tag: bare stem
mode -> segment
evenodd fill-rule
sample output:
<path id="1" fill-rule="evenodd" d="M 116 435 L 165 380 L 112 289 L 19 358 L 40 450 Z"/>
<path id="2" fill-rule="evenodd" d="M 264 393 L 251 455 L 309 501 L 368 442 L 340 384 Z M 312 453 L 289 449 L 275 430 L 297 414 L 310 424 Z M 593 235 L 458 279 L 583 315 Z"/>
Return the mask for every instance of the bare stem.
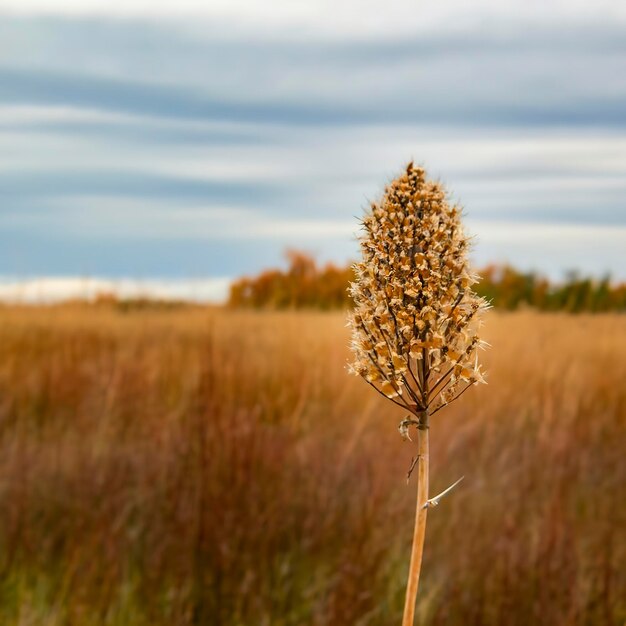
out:
<path id="1" fill-rule="evenodd" d="M 402 626 L 413 626 L 417 593 L 422 560 L 426 526 L 427 512 L 428 507 L 424 505 L 428 502 L 429 443 L 427 424 L 418 430 L 418 477 L 417 494 L 416 515 L 407 587 Z"/>

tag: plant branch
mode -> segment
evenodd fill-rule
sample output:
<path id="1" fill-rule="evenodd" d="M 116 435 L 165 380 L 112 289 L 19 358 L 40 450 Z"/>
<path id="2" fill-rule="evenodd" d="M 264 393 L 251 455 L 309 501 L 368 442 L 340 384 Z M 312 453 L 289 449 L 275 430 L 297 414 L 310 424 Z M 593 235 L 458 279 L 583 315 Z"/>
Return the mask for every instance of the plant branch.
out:
<path id="1" fill-rule="evenodd" d="M 399 402 L 392 398 L 391 398 L 385 394 L 379 389 L 370 381 L 363 377 L 366 383 L 376 390 L 381 396 L 397 405 L 406 410 L 412 411 L 411 406 L 403 402 Z"/>
<path id="2" fill-rule="evenodd" d="M 454 371 L 454 366 L 453 366 L 437 381 L 430 391 L 430 395 L 435 395 L 440 392 L 435 392 L 435 391 L 440 384 Z"/>
<path id="3" fill-rule="evenodd" d="M 463 476 L 443 491 L 436 496 L 426 501 L 423 508 L 430 508 L 438 506 L 439 503 L 442 497 L 446 495 L 454 489 L 464 478 Z"/>
<path id="4" fill-rule="evenodd" d="M 430 413 L 430 415 L 433 415 L 446 406 L 447 406 L 459 398 L 474 384 L 476 383 L 472 382 L 469 382 L 464 389 L 448 402 L 445 403 L 439 406 Z"/>

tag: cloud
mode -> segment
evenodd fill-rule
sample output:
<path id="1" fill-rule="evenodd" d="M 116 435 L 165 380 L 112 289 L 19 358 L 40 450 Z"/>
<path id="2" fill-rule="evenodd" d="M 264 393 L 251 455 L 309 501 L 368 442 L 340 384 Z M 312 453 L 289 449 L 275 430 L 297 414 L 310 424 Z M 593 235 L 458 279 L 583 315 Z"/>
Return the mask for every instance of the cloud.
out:
<path id="1" fill-rule="evenodd" d="M 227 240 L 233 242 L 252 240 L 276 240 L 285 242 L 294 241 L 304 242 L 330 238 L 350 239 L 358 229 L 358 223 L 354 220 L 346 220 L 293 217 L 267 214 L 257 210 L 234 207 L 219 207 L 207 205 L 173 206 L 161 202 L 149 205 L 133 197 L 104 198 L 98 195 L 92 197 L 86 196 L 69 199 L 65 198 L 47 207 L 45 211 L 23 211 L 4 216 L 3 228 L 61 234 L 67 238 L 102 241 L 137 241 L 148 239 L 161 241 L 174 240 L 198 240 L 210 242 L 214 240 Z M 123 219 L 132 213 L 132 220 Z M 124 228 L 120 229 L 120 223 L 124 223 Z"/>
<path id="2" fill-rule="evenodd" d="M 147 21 L 126 23 L 113 20 L 72 20 L 57 18 L 5 18 L 0 34 L 5 46 L 0 74 L 0 98 L 9 103 L 82 107 L 117 113 L 163 117 L 173 119 L 291 125 L 338 125 L 430 123 L 461 125 L 582 125 L 623 126 L 626 119 L 623 105 L 626 87 L 620 76 L 626 48 L 626 25 L 620 23 L 546 24 L 531 30 L 503 25 L 477 27 L 458 33 L 436 31 L 384 40 L 341 40 L 322 43 L 302 37 L 296 41 L 269 40 L 260 42 L 241 37 L 224 40 L 209 26 L 202 36 L 187 23 L 174 27 Z"/>
<path id="3" fill-rule="evenodd" d="M 624 247 L 626 240 L 626 226 L 612 226 L 529 222 L 468 220 L 470 233 L 476 233 L 480 245 L 475 245 L 474 260 L 481 266 L 492 262 L 508 263 L 527 271 L 534 271 L 548 276 L 554 280 L 561 280 L 567 271 L 582 271 L 583 275 L 610 276 L 617 281 L 626 281 L 626 270 L 623 265 Z"/>
<path id="4" fill-rule="evenodd" d="M 322 19 L 329 5 L 324 2 L 263 5 L 241 3 L 157 4 L 149 19 L 138 4 L 58 3 L 54 12 L 29 1 L 0 16 L 0 38 L 4 44 L 0 77 L 0 271 L 28 275 L 85 273 L 101 276 L 234 276 L 280 262 L 283 248 L 293 244 L 342 262 L 355 255 L 354 234 L 362 207 L 381 194 L 385 183 L 412 157 L 448 185 L 482 235 L 475 252 L 479 260 L 504 259 L 556 273 L 580 263 L 583 269 L 623 271 L 618 251 L 626 245 L 626 82 L 621 71 L 626 53 L 626 26 L 621 9 L 607 7 L 605 14 L 580 2 L 543 4 L 541 14 L 531 5 L 479 2 L 469 12 L 461 2 L 436 3 L 416 12 L 409 1 L 399 0 L 383 14 L 362 3 L 359 24 L 349 20 L 354 2 L 333 6 L 334 20 Z M 163 19 L 164 13 L 180 9 L 177 19 Z M 593 242 L 584 244 L 585 232 L 593 233 Z M 202 8 L 201 20 L 187 17 Z"/>
<path id="5" fill-rule="evenodd" d="M 189 280 L 156 279 L 150 280 L 95 278 L 91 277 L 46 277 L 25 279 L 15 279 L 0 277 L 0 301 L 25 304 L 47 304 L 74 299 L 92 301 L 102 295 L 114 295 L 121 299 L 146 298 L 165 300 L 182 300 L 213 303 L 222 303 L 226 300 L 231 280 L 217 278 L 213 279 Z"/>
<path id="6" fill-rule="evenodd" d="M 410 157 L 426 164 L 431 175 L 442 179 L 471 215 L 484 218 L 517 219 L 589 223 L 624 223 L 623 199 L 626 191 L 626 136 L 608 132 L 574 133 L 570 131 L 535 129 L 466 130 L 462 132 L 424 127 L 383 127 L 312 129 L 271 129 L 271 142 L 189 145 L 184 141 L 155 150 L 155 142 L 123 143 L 110 135 L 104 122 L 100 134 L 88 137 L 69 136 L 64 131 L 0 137 L 0 194 L 4 198 L 0 214 L 20 213 L 13 219 L 41 219 L 41 228 L 54 226 L 71 233 L 69 225 L 79 211 L 83 236 L 102 233 L 97 215 L 116 215 L 126 235 L 148 229 L 163 213 L 181 214 L 186 210 L 241 208 L 275 220 L 316 218 L 349 222 L 369 201 L 379 196 L 385 183 Z M 201 232 L 189 221 L 188 229 L 195 238 Z M 171 236 L 187 236 L 177 228 Z M 60 164 L 58 153 L 65 154 Z"/>
<path id="7" fill-rule="evenodd" d="M 0 197 L 5 201 L 0 211 L 11 211 L 11 204 L 22 202 L 27 199 L 65 198 L 88 195 L 97 195 L 103 198 L 114 196 L 129 196 L 143 198 L 147 202 L 153 199 L 171 198 L 181 200 L 200 198 L 220 203 L 237 203 L 243 201 L 253 201 L 262 202 L 278 192 L 265 184 L 240 181 L 236 182 L 175 176 L 147 171 L 127 171 L 120 169 L 81 170 L 75 171 L 59 169 L 51 167 L 45 170 L 30 170 L 0 174 Z"/>
<path id="8" fill-rule="evenodd" d="M 307 2 L 295 2 L 291 0 L 275 0 L 271 3 L 260 3 L 256 0 L 180 0 L 174 3 L 167 0 L 127 0 L 122 3 L 112 3 L 105 0 L 56 0 L 53 5 L 47 0 L 4 0 L 3 9 L 15 14 L 108 17 L 132 19 L 190 19 L 210 21 L 241 36 L 297 38 L 301 36 L 335 38 L 383 38 L 398 37 L 408 33 L 450 30 L 487 24 L 499 24 L 515 21 L 525 29 L 542 23 L 561 24 L 571 22 L 585 24 L 594 23 L 600 15 L 608 22 L 625 22 L 626 11 L 620 3 L 613 0 L 599 0 L 591 5 L 583 0 L 549 0 L 540 3 L 518 2 L 497 2 L 493 0 L 476 0 L 470 4 L 461 0 L 442 0 L 436 3 L 415 4 L 413 0 L 389 0 L 382 12 L 380 3 L 373 0 L 344 0 L 340 3 L 329 0 L 311 0 Z"/>

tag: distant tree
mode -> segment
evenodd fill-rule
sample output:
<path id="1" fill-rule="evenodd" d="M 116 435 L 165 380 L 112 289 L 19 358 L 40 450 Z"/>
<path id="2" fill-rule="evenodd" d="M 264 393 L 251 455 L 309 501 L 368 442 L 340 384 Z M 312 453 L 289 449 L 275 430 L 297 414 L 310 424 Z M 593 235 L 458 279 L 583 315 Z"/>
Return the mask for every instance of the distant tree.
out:
<path id="1" fill-rule="evenodd" d="M 346 288 L 354 277 L 351 266 L 340 268 L 330 263 L 320 268 L 313 257 L 303 252 L 289 249 L 286 253 L 289 268 L 285 271 L 274 269 L 265 271 L 254 278 L 245 277 L 233 282 L 230 291 L 229 304 L 234 307 L 283 309 L 290 308 L 313 308 L 326 309 L 347 308 L 352 304 Z"/>
<path id="2" fill-rule="evenodd" d="M 257 276 L 240 278 L 232 284 L 230 291 L 229 306 L 244 308 L 295 309 L 302 308 L 332 309 L 349 308 L 352 303 L 346 287 L 355 279 L 351 265 L 340 267 L 330 263 L 320 267 L 311 255 L 297 250 L 287 250 L 286 255 L 288 265 L 286 270 L 272 269 L 264 271 Z M 552 283 L 545 278 L 533 272 L 520 272 L 510 266 L 489 265 L 480 273 L 482 278 L 476 289 L 478 294 L 485 298 L 497 308 L 512 310 L 527 307 L 548 311 L 584 312 L 626 311 L 626 284 L 612 284 L 608 275 L 599 280 L 583 278 L 574 272 L 567 273 L 564 283 Z"/>

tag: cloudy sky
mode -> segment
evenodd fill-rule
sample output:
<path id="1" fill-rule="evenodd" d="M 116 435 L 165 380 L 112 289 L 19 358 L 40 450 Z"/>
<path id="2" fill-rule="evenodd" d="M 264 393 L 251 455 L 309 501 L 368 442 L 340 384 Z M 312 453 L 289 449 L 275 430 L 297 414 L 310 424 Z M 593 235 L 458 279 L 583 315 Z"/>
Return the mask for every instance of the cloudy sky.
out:
<path id="1" fill-rule="evenodd" d="M 425 165 L 465 207 L 469 229 L 476 237 L 475 258 L 478 264 L 506 261 L 560 278 L 567 270 L 626 279 L 626 5 L 622 2 L 477 1 L 353 0 L 183 0 L 160 2 L 153 0 L 1 0 L 0 19 L 0 282 L 46 277 L 82 277 L 174 281 L 232 277 L 280 264 L 286 246 L 311 250 L 322 260 L 346 261 L 356 254 L 357 216 L 410 158 Z"/>

